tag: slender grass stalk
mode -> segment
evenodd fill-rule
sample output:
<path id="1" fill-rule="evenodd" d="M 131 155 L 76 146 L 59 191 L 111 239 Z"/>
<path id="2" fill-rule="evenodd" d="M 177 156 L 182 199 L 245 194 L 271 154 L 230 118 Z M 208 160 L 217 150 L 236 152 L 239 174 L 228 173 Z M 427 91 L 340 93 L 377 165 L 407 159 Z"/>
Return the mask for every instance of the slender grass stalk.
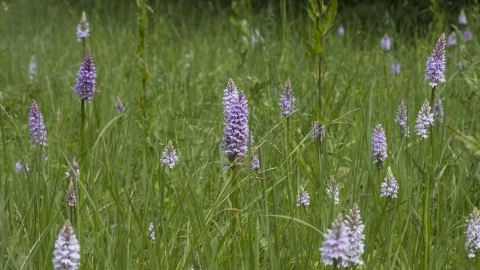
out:
<path id="1" fill-rule="evenodd" d="M 387 77 L 387 53 L 384 49 L 383 53 L 384 57 L 383 58 L 383 72 L 385 85 L 384 88 L 386 90 L 390 87 L 389 86 L 387 83 L 389 81 Z M 385 111 L 388 104 L 387 91 L 384 91 L 383 90 L 384 96 L 384 105 Z"/>
<path id="2" fill-rule="evenodd" d="M 319 61 L 318 66 L 318 78 L 317 82 L 318 92 L 318 111 L 321 112 L 322 106 L 322 54 L 321 52 L 318 56 Z M 320 117 L 321 119 L 319 120 L 323 122 L 323 116 L 321 113 Z M 323 36 L 320 40 L 320 44 L 322 44 L 322 42 Z"/>
<path id="3" fill-rule="evenodd" d="M 3 165 L 3 175 L 4 175 L 3 179 L 7 179 L 7 154 L 6 143 L 6 139 L 4 135 L 5 134 L 4 117 L 3 118 L 4 113 L 3 106 L 0 115 L 0 122 L 2 134 L 2 140 L 3 160 L 4 160 Z M 4 185 L 3 188 L 4 194 L 4 198 L 7 198 L 9 190 L 9 181 L 3 181 Z M 8 204 L 4 203 L 6 204 L 0 208 L 2 211 L 6 209 Z"/>
<path id="4" fill-rule="evenodd" d="M 281 10 L 282 31 L 283 37 L 283 54 L 286 54 L 288 51 L 288 42 L 287 44 L 288 39 L 288 35 L 287 22 L 288 24 L 287 17 L 287 0 L 280 0 Z"/>
<path id="5" fill-rule="evenodd" d="M 149 129 L 150 123 L 148 118 L 147 109 L 147 85 L 149 76 L 149 72 L 147 66 L 147 61 L 145 57 L 146 45 L 146 33 L 148 22 L 148 16 L 147 11 L 152 9 L 142 0 L 137 0 L 138 14 L 137 13 L 138 29 L 137 50 L 137 58 L 139 70 L 141 75 L 141 79 L 142 93 L 139 103 L 140 108 L 142 113 L 144 128 L 145 132 Z"/>

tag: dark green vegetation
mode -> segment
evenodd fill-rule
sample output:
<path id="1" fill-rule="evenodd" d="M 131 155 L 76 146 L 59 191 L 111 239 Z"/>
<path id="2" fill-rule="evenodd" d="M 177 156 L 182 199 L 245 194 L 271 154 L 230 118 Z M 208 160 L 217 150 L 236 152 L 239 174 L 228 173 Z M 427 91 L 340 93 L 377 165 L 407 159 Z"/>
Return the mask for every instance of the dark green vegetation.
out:
<path id="1" fill-rule="evenodd" d="M 324 37 L 322 75 L 323 109 L 318 113 L 317 67 L 306 55 L 305 36 L 309 39 L 310 25 L 305 4 L 296 11 L 281 12 L 281 3 L 273 3 L 271 11 L 265 6 L 249 9 L 248 2 L 226 6 L 205 1 L 192 5 L 184 2 L 168 4 L 150 3 L 151 10 L 138 8 L 134 1 L 122 5 L 99 2 L 92 5 L 79 6 L 59 1 L 46 6 L 39 1 L 4 1 L 0 6 L 0 128 L 0 269 L 50 269 L 56 235 L 68 217 L 81 245 L 81 269 L 323 269 L 319 251 L 326 231 L 338 213 L 346 213 L 356 201 L 365 225 L 364 269 L 471 269 L 480 267 L 479 262 L 468 258 L 465 248 L 465 220 L 480 198 L 478 160 L 441 125 L 435 124 L 428 139 L 422 139 L 414 133 L 416 115 L 425 99 L 431 97 L 431 87 L 423 80 L 426 61 L 442 32 L 457 31 L 457 45 L 447 48 L 447 81 L 437 88 L 445 109 L 444 122 L 466 134 L 479 138 L 478 99 L 479 9 L 465 7 L 474 41 L 465 42 L 457 22 L 458 11 L 446 5 L 433 6 L 431 10 L 418 10 L 420 15 L 435 19 L 430 24 L 417 24 L 398 19 L 392 9 L 379 11 L 375 5 L 362 7 L 383 15 L 362 20 L 347 6 L 340 7 L 332 29 Z M 224 171 L 220 143 L 224 127 L 221 102 L 228 78 L 232 78 L 249 100 L 249 125 L 255 140 L 248 150 L 257 153 L 262 170 L 253 172 L 247 164 Z M 82 153 L 80 100 L 73 93 L 77 72 L 84 55 L 84 45 L 76 40 L 75 31 L 84 9 L 92 34 L 86 41 L 92 52 L 97 71 L 97 91 L 91 104 L 86 104 L 85 149 Z M 42 163 L 42 147 L 33 148 L 29 142 L 28 115 L 31 99 L 35 99 L 43 115 L 48 134 L 47 163 Z M 381 123 L 387 135 L 388 157 L 380 171 L 373 163 L 371 144 L 373 128 Z M 66 205 L 65 197 L 69 182 L 64 176 L 70 169 L 70 156 L 81 164 L 76 207 Z M 298 110 L 286 119 L 281 118 L 278 101 L 287 78 L 291 80 Z M 426 181 L 430 184 L 430 261 L 424 263 L 424 197 Z M 397 199 L 379 197 L 380 187 L 389 166 L 400 187 Z M 411 137 L 401 140 L 399 126 L 394 122 L 396 110 L 402 99 L 407 106 Z M 172 169 L 160 166 L 160 157 L 169 139 L 176 148 L 181 162 Z M 325 125 L 326 136 L 323 144 L 310 138 L 313 122 L 321 116 Z M 338 206 L 325 192 L 331 175 L 342 186 Z M 296 207 L 296 197 L 301 184 L 310 195 L 311 205 Z M 28 63 L 31 55 L 35 55 L 38 73 L 32 81 L 28 78 Z M 392 49 L 384 53 L 379 41 L 386 32 L 392 39 Z M 14 170 L 18 159 L 31 166 L 27 176 Z M 117 116 L 114 108 L 117 95 L 126 106 L 126 112 Z M 389 72 L 395 58 L 403 70 L 396 77 Z M 256 27 L 262 35 L 255 48 L 250 45 Z M 155 226 L 155 242 L 146 234 L 151 221 Z M 336 30 L 341 23 L 345 26 L 345 38 L 338 36 Z M 468 63 L 468 69 L 458 70 L 460 58 Z M 231 196 L 238 198 L 238 208 L 232 208 Z"/>

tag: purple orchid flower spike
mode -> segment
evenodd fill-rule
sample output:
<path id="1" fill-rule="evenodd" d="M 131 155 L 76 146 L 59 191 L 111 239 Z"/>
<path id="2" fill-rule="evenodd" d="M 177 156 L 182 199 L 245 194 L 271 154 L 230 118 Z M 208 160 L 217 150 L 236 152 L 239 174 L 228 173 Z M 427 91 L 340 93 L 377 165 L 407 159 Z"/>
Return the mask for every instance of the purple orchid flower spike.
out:
<path id="1" fill-rule="evenodd" d="M 434 87 L 441 82 L 445 82 L 446 58 L 445 56 L 446 38 L 445 34 L 442 34 L 438 40 L 434 49 L 431 55 L 428 59 L 426 63 L 426 70 L 425 79 L 430 81 L 429 86 Z"/>
<path id="2" fill-rule="evenodd" d="M 33 101 L 32 99 L 32 104 L 31 106 L 29 118 L 30 134 L 30 139 L 33 146 L 35 146 L 39 144 L 43 146 L 47 146 L 47 133 L 45 129 L 45 125 L 43 120 L 43 116 L 40 111 L 38 106 L 34 99 Z"/>
<path id="3" fill-rule="evenodd" d="M 77 78 L 76 84 L 74 90 L 74 94 L 78 95 L 82 99 L 86 99 L 89 103 L 93 101 L 93 96 L 96 90 L 95 87 L 96 71 L 94 63 L 90 49 L 87 49 L 86 55 L 80 67 Z"/>

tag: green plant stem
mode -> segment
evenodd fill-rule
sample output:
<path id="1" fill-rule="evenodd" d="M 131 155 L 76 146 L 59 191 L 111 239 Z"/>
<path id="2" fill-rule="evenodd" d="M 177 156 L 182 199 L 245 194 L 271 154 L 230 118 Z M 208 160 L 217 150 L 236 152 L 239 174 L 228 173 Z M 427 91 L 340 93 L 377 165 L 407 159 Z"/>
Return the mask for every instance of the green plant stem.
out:
<path id="1" fill-rule="evenodd" d="M 5 136 L 4 134 L 6 134 L 5 131 L 3 117 L 4 112 L 1 114 L 0 115 L 0 122 L 2 134 L 2 138 L 3 158 L 3 164 L 4 166 L 3 170 L 4 178 L 2 179 L 7 179 L 7 164 L 6 159 L 7 161 L 6 143 Z M 4 194 L 4 198 L 7 198 L 9 190 L 9 186 L 8 185 L 9 181 L 3 181 L 4 185 L 3 189 L 5 193 Z M 5 201 L 5 206 L 0 209 L 0 211 L 2 211 L 6 209 L 9 204 L 8 205 Z M 4 231 L 6 230 L 1 230 Z"/>
<path id="2" fill-rule="evenodd" d="M 320 142 L 318 139 L 318 144 L 319 152 L 318 150 L 319 160 L 319 168 L 318 189 L 321 191 L 325 190 L 326 184 L 329 180 L 327 171 L 328 165 L 328 155 L 326 141 L 324 138 L 324 142 Z M 331 207 L 330 217 L 327 215 L 318 215 L 318 227 L 322 229 L 322 231 L 326 231 L 330 220 L 332 220 L 333 216 L 334 207 Z M 325 192 L 318 192 L 319 196 L 318 205 L 319 209 L 324 206 L 324 202 L 326 198 L 324 196 Z M 321 242 L 318 242 L 319 247 L 321 244 Z M 325 221 L 325 217 L 328 217 L 326 220 Z"/>
<path id="3" fill-rule="evenodd" d="M 381 175 L 380 173 L 380 169 L 378 166 L 377 169 L 378 183 L 377 181 L 379 188 L 382 183 Z M 374 194 L 375 189 L 374 185 L 371 185 L 372 190 L 372 194 Z"/>
<path id="4" fill-rule="evenodd" d="M 436 163 L 436 154 L 437 154 L 435 146 L 435 136 L 437 136 L 436 134 L 438 134 L 438 129 L 439 125 L 438 124 L 436 129 L 434 126 L 430 126 L 430 135 L 431 153 L 431 163 L 432 165 Z M 438 141 L 438 136 L 437 138 Z"/>
<path id="5" fill-rule="evenodd" d="M 230 199 L 232 204 L 232 224 L 231 222 L 232 228 L 232 232 L 235 237 L 236 235 L 236 226 L 242 226 L 239 224 L 237 224 L 237 213 L 241 211 L 239 196 L 240 189 L 237 186 L 238 184 L 236 172 L 237 172 L 237 166 L 235 163 L 231 168 L 231 181 L 232 191 L 230 195 Z M 232 247 L 234 250 L 234 246 L 236 243 L 236 241 L 232 241 L 235 243 L 232 243 Z M 238 223 L 240 223 L 240 218 L 238 218 Z"/>
<path id="6" fill-rule="evenodd" d="M 384 73 L 384 82 L 386 83 L 385 87 L 385 91 L 383 91 L 384 95 L 384 102 L 383 102 L 385 107 L 384 107 L 386 112 L 387 108 L 388 100 L 387 94 L 388 95 L 387 91 L 389 91 L 387 81 L 388 83 L 387 74 L 387 55 L 386 51 L 383 52 L 384 56 L 384 60 L 383 63 L 384 69 L 383 67 Z"/>
<path id="7" fill-rule="evenodd" d="M 81 102 L 81 148 L 80 165 L 82 168 L 84 163 L 85 165 L 86 149 L 86 134 L 85 130 L 86 126 L 85 122 L 86 120 L 85 105 L 85 99 L 82 99 Z M 80 181 L 80 179 L 75 179 L 75 191 L 77 199 L 75 210 L 75 217 L 76 221 L 72 220 L 72 222 L 76 222 L 79 229 L 81 225 L 79 208 L 80 208 L 82 201 L 81 195 L 78 183 L 77 181 Z M 85 174 L 81 174 L 82 176 Z"/>
<path id="8" fill-rule="evenodd" d="M 424 252 L 424 269 L 428 269 L 428 265 L 430 258 L 430 215 L 429 211 L 430 191 L 430 171 L 428 165 L 428 161 L 426 147 L 426 142 L 423 142 L 424 150 L 425 173 L 425 182 L 424 203 L 423 216 L 424 238 L 425 249 Z"/>
<path id="9" fill-rule="evenodd" d="M 81 160 L 82 164 L 84 163 L 86 154 L 86 140 L 85 135 L 86 137 L 85 126 L 86 128 L 85 121 L 85 117 L 86 119 L 85 112 L 85 99 L 82 99 L 81 102 L 81 132 Z"/>
<path id="10" fill-rule="evenodd" d="M 231 213 L 232 213 L 231 218 L 232 237 L 231 242 L 231 250 L 232 254 L 231 259 L 231 265 L 232 269 L 237 269 L 236 261 L 237 251 L 237 242 L 235 238 L 237 237 L 237 233 L 236 229 L 237 223 L 237 210 L 240 209 L 238 198 L 238 190 L 236 187 L 237 183 L 236 174 L 235 176 L 237 165 L 236 166 L 235 164 L 231 166 L 231 185 L 233 189 L 230 195 L 230 198 L 232 206 Z"/>
<path id="11" fill-rule="evenodd" d="M 283 42 L 283 52 L 286 53 L 287 51 L 287 37 L 288 33 L 287 28 L 287 4 L 286 0 L 282 0 L 280 1 L 281 9 L 281 16 L 282 24 Z"/>
<path id="12" fill-rule="evenodd" d="M 148 22 L 147 11 L 147 6 L 144 1 L 138 1 L 137 4 L 139 9 L 138 18 L 138 34 L 137 49 L 137 53 L 139 68 L 141 75 L 142 94 L 140 102 L 140 108 L 142 112 L 144 127 L 145 132 L 149 129 L 149 125 L 147 111 L 147 82 L 149 75 L 146 61 L 145 57 L 146 43 L 146 30 Z"/>
<path id="13" fill-rule="evenodd" d="M 431 100 L 430 105 L 433 109 L 434 101 L 435 103 L 434 97 L 435 99 L 435 93 L 436 87 L 432 87 L 431 96 Z"/>
<path id="14" fill-rule="evenodd" d="M 86 153 L 85 140 L 85 99 L 81 99 L 81 159 L 80 157 L 82 165 L 83 164 Z M 83 49 L 83 56 L 87 55 L 86 54 L 87 46 L 86 42 L 86 38 L 84 38 L 82 39 Z M 75 187 L 76 189 L 74 190 L 77 190 L 77 186 Z"/>
<path id="15" fill-rule="evenodd" d="M 322 75 L 322 53 L 319 54 L 318 79 L 317 83 L 318 85 L 318 111 L 321 112 L 322 104 Z M 323 40 L 320 40 L 320 44 L 322 41 Z M 322 119 L 319 120 L 323 120 L 323 116 Z"/>
<path id="16" fill-rule="evenodd" d="M 430 244 L 430 236 L 431 232 L 430 231 L 431 227 L 430 222 L 430 185 L 431 179 L 430 170 L 428 166 L 428 159 L 427 157 L 425 162 L 426 166 L 426 171 L 427 175 L 426 182 L 425 199 L 424 206 L 425 210 L 424 217 L 426 225 L 425 229 L 426 233 L 425 242 L 426 246 L 425 253 L 426 251 L 425 261 L 426 265 L 425 266 L 427 270 L 428 263 L 431 259 Z M 432 166 L 436 163 L 436 155 L 435 140 L 434 136 L 439 132 L 435 132 L 435 128 L 432 126 L 430 126 L 430 133 L 431 155 L 430 157 Z M 436 87 L 432 87 L 432 103 L 431 105 L 433 109 L 435 99 L 435 91 Z M 425 150 L 424 152 L 426 156 L 426 146 L 424 146 Z M 424 145 L 427 145 L 426 141 Z"/>
<path id="17" fill-rule="evenodd" d="M 322 143 L 319 139 L 317 142 L 318 166 L 318 182 L 316 188 L 318 188 L 320 190 L 324 188 L 324 186 L 322 186 Z M 322 197 L 323 192 L 318 192 L 318 199 L 319 205 L 321 205 L 320 202 L 322 202 L 323 196 Z M 321 218 L 319 216 L 319 224 L 320 222 Z"/>
<path id="18" fill-rule="evenodd" d="M 287 124 L 287 128 L 286 132 L 287 134 L 285 146 L 286 153 L 287 159 L 288 157 L 287 164 L 287 182 L 289 189 L 288 193 L 290 194 L 290 198 L 292 199 L 292 202 L 295 202 L 295 196 L 294 191 L 293 184 L 290 178 L 290 173 L 291 163 L 290 152 L 289 154 L 290 148 L 290 135 L 291 137 L 290 130 L 290 118 L 289 116 L 286 120 Z"/>

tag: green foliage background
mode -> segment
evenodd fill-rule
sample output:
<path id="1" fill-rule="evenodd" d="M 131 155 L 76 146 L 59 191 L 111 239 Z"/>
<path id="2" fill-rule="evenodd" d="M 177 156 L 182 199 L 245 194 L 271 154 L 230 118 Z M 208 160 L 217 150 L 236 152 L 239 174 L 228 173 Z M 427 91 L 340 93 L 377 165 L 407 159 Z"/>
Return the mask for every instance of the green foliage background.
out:
<path id="1" fill-rule="evenodd" d="M 458 11 L 442 4 L 418 12 L 434 20 L 429 23 L 417 24 L 396 17 L 395 9 L 378 10 L 376 5 L 359 5 L 359 10 L 340 5 L 334 25 L 323 41 L 323 82 L 325 109 L 323 114 L 326 136 L 323 144 L 309 138 L 316 117 L 317 83 L 303 40 L 311 32 L 305 5 L 281 15 L 280 2 L 270 6 L 241 1 L 227 5 L 217 2 L 150 2 L 144 59 L 149 76 L 145 93 L 142 87 L 137 55 L 139 10 L 134 2 L 118 4 L 100 1 L 91 4 L 56 1 L 49 4 L 21 0 L 1 2 L 0 11 L 0 100 L 1 107 L 0 183 L 0 269 L 50 269 L 55 238 L 67 218 L 71 220 L 81 247 L 81 269 L 293 269 L 323 269 L 319 251 L 326 231 L 339 212 L 344 214 L 357 202 L 365 225 L 364 269 L 478 269 L 480 263 L 468 258 L 464 245 L 465 220 L 480 200 L 478 161 L 461 143 L 454 140 L 442 125 L 436 124 L 431 131 L 431 139 L 423 140 L 414 134 L 414 121 L 423 101 L 431 95 L 431 87 L 423 81 L 425 63 L 441 33 L 457 32 L 458 45 L 447 48 L 447 81 L 437 89 L 445 107 L 445 123 L 468 135 L 479 138 L 478 116 L 478 7 L 464 6 L 475 40 L 466 43 L 462 38 L 464 28 L 457 24 Z M 254 139 L 249 149 L 260 158 L 261 171 L 252 171 L 247 163 L 224 171 L 220 142 L 224 127 L 221 102 L 228 78 L 233 78 L 239 90 L 244 91 L 249 101 L 249 123 Z M 68 182 L 63 176 L 70 168 L 70 156 L 80 160 L 80 101 L 73 93 L 77 72 L 84 55 L 82 43 L 76 40 L 75 33 L 82 11 L 86 12 L 91 31 L 87 44 L 91 48 L 97 71 L 97 92 L 92 103 L 87 105 L 87 150 L 81 164 L 76 207 L 67 206 L 64 199 Z M 32 147 L 29 141 L 28 116 L 31 99 L 36 100 L 44 117 L 50 145 L 46 148 Z M 423 192 L 427 173 L 431 182 L 431 261 L 423 262 Z M 371 137 L 376 124 L 382 124 L 386 132 L 389 156 L 381 170 L 376 169 L 371 156 Z M 287 119 L 281 119 L 278 101 L 287 78 L 291 80 L 298 110 Z M 380 186 L 389 166 L 400 186 L 398 199 L 379 198 Z M 402 99 L 407 106 L 411 136 L 400 140 L 398 126 L 394 123 L 396 108 Z M 181 162 L 171 170 L 160 166 L 160 157 L 169 139 L 176 148 Z M 331 175 L 342 187 L 338 206 L 325 192 Z M 301 184 L 311 196 L 310 206 L 296 207 L 296 197 Z M 385 32 L 392 38 L 392 50 L 383 53 L 379 41 Z M 28 61 L 33 54 L 37 63 L 37 74 L 33 81 L 28 78 Z M 27 176 L 14 171 L 18 160 L 31 167 Z M 117 115 L 114 108 L 117 95 L 127 107 L 125 113 Z M 395 76 L 389 72 L 395 58 L 400 62 L 403 71 Z M 250 42 L 256 28 L 262 37 L 254 48 Z M 155 226 L 155 241 L 148 238 L 147 229 L 152 221 Z M 346 35 L 342 39 L 335 31 L 340 24 L 345 25 Z M 459 59 L 469 62 L 467 69 L 458 70 Z M 44 164 L 40 156 L 46 151 L 49 161 Z M 368 11 L 384 16 L 362 17 Z M 144 97 L 147 115 L 145 119 L 141 108 Z M 238 198 L 239 206 L 233 208 L 231 198 Z"/>

